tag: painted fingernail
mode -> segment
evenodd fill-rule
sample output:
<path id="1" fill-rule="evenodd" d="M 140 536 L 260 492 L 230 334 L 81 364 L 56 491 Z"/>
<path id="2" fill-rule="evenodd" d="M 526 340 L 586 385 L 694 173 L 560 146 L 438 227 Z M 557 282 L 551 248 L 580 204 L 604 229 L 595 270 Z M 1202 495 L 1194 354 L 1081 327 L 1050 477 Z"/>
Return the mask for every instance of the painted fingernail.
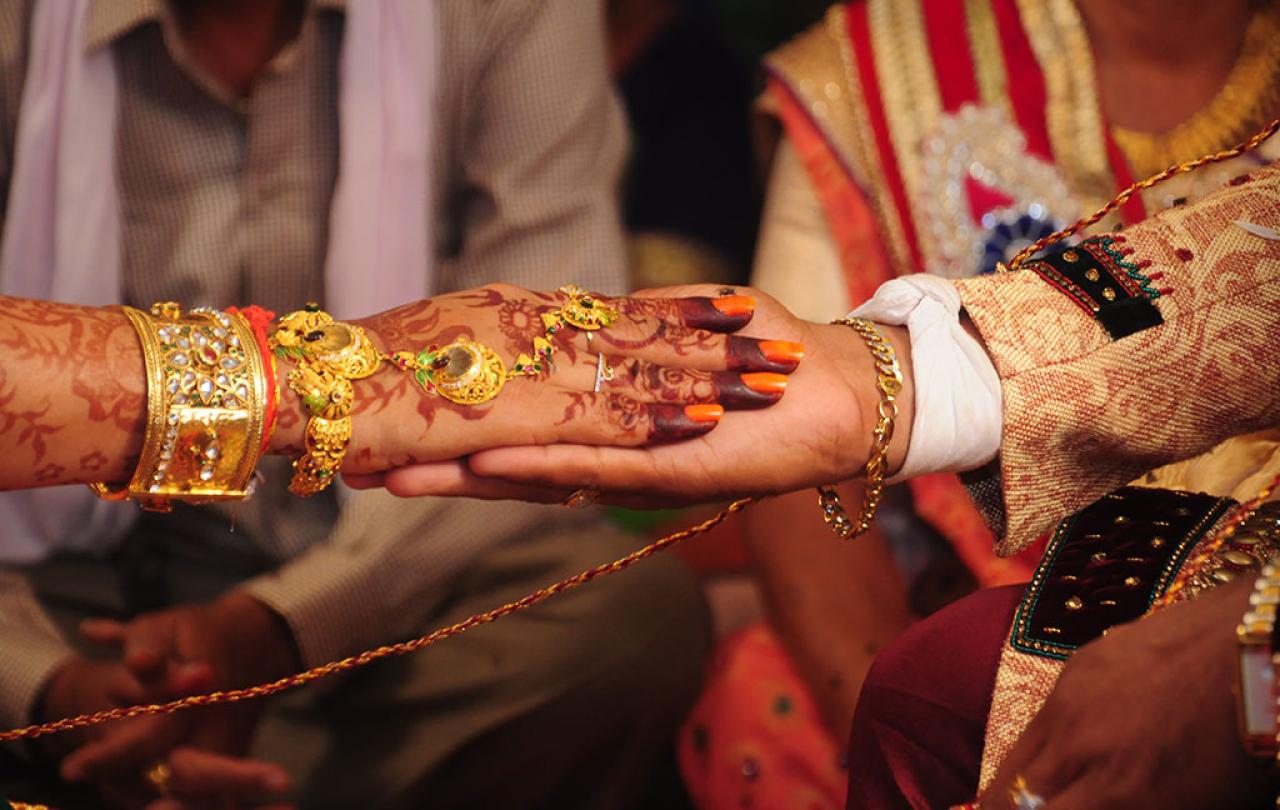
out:
<path id="1" fill-rule="evenodd" d="M 798 365 L 804 354 L 804 346 L 798 342 L 767 340 L 760 343 L 760 350 L 765 357 L 774 362 L 793 366 Z"/>
<path id="2" fill-rule="evenodd" d="M 703 404 L 683 406 L 670 404 L 649 405 L 651 415 L 650 442 L 669 442 L 696 437 L 705 434 L 714 428 L 723 414 L 724 408 L 718 404 Z"/>
<path id="3" fill-rule="evenodd" d="M 741 378 L 743 382 L 749 389 L 758 393 L 776 396 L 780 396 L 785 392 L 789 378 L 784 374 L 769 372 L 742 373 Z"/>
<path id="4" fill-rule="evenodd" d="M 728 368 L 735 371 L 789 373 L 797 367 L 804 353 L 803 346 L 797 343 L 786 341 L 759 340 L 734 335 L 727 337 L 726 361 Z"/>
<path id="5" fill-rule="evenodd" d="M 742 295 L 733 295 L 719 298 L 711 299 L 711 304 L 722 313 L 728 316 L 737 317 L 753 314 L 757 304 L 753 297 Z"/>
<path id="6" fill-rule="evenodd" d="M 698 423 L 714 423 L 719 421 L 724 414 L 725 410 L 723 406 L 719 404 L 711 403 L 709 404 L 697 404 L 685 406 L 684 411 L 685 415 L 692 421 Z"/>
<path id="7" fill-rule="evenodd" d="M 679 307 L 684 325 L 688 327 L 723 332 L 729 332 L 739 329 L 750 321 L 755 309 L 755 300 L 747 296 L 730 296 L 722 298 L 695 297 L 680 299 Z"/>
<path id="8" fill-rule="evenodd" d="M 768 372 L 741 373 L 733 371 L 714 372 L 713 377 L 715 393 L 714 400 L 729 410 L 747 410 L 767 407 L 778 401 L 785 389 L 786 375 Z"/>

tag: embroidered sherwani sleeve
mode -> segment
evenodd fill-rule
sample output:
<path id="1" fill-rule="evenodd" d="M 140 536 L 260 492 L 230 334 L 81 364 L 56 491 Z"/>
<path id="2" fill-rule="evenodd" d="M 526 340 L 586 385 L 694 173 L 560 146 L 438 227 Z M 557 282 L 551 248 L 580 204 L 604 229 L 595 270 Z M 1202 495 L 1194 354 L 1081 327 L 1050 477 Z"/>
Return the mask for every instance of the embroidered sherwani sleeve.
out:
<path id="1" fill-rule="evenodd" d="M 1116 339 L 1059 287 L 1030 271 L 958 281 L 963 304 L 981 334 L 1001 380 L 1004 420 L 999 459 L 1006 529 L 999 551 L 1012 554 L 1050 528 L 1056 521 L 1161 464 L 1197 455 L 1233 435 L 1280 424 L 1280 363 L 1275 361 L 1280 338 L 1280 242 L 1252 234 L 1232 222 L 1240 220 L 1271 227 L 1280 226 L 1280 165 L 1273 164 L 1191 206 L 1169 210 L 1123 232 L 1133 262 L 1151 262 L 1142 271 L 1162 293 L 1152 302 L 1164 321 Z"/>

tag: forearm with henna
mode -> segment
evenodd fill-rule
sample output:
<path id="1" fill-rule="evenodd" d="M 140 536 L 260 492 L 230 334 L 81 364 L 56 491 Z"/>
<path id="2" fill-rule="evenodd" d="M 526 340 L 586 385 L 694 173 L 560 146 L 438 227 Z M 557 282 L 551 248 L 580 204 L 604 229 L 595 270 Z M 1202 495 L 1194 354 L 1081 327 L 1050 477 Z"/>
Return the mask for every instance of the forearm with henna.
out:
<path id="1" fill-rule="evenodd" d="M 142 352 L 135 331 L 120 311 L 4 297 L 0 297 L 0 453 L 6 461 L 0 468 L 0 490 L 127 478 L 141 449 L 145 426 L 146 398 Z"/>

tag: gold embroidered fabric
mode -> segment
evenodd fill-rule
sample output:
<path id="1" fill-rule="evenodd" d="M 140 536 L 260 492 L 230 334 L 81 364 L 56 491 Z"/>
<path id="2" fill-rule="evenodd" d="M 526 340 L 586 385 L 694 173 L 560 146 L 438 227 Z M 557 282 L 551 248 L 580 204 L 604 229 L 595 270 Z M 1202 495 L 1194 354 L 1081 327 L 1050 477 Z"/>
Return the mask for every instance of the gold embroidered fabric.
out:
<path id="1" fill-rule="evenodd" d="M 898 273 L 914 272 L 902 227 L 895 208 L 885 192 L 887 188 L 862 89 L 862 81 L 849 39 L 847 10 L 842 3 L 830 9 L 823 21 L 768 56 L 766 63 L 803 105 L 831 147 L 850 170 L 871 204 L 882 233 L 886 235 L 885 246 Z M 766 95 L 764 112 L 773 114 Z"/>
<path id="2" fill-rule="evenodd" d="M 1149 273 L 1164 272 L 1169 291 L 1157 301 L 1165 325 L 1115 342 L 1067 297 L 1032 274 L 1015 273 L 957 281 L 962 303 L 984 337 L 1001 381 L 1006 412 L 1000 455 L 1007 528 L 998 553 L 1012 555 L 1052 527 L 1056 520 L 1146 473 L 1154 465 L 1203 453 L 1230 436 L 1274 426 L 1274 396 L 1280 389 L 1280 365 L 1240 360 L 1265 356 L 1280 337 L 1276 298 L 1280 285 L 1280 242 L 1259 238 L 1229 223 L 1238 220 L 1271 222 L 1280 203 L 1280 165 L 1257 170 L 1248 182 L 1221 190 L 1194 207 L 1176 209 L 1126 230 L 1127 243 L 1153 263 Z M 1240 405 L 1233 424 L 1223 424 L 1206 405 L 1218 391 L 1232 386 L 1258 393 Z M 1169 399 L 1168 390 L 1179 390 L 1186 395 Z"/>
<path id="3" fill-rule="evenodd" d="M 1083 210 L 1094 210 L 1113 197 L 1115 183 L 1108 160 L 1101 108 L 1097 93 L 1093 58 L 1084 24 L 1072 0 L 1017 0 L 1018 9 L 1030 43 L 1043 72 L 1047 95 L 1046 119 L 1055 162 L 1079 198 Z M 1110 222 L 1104 222 L 1100 230 L 1113 230 Z"/>

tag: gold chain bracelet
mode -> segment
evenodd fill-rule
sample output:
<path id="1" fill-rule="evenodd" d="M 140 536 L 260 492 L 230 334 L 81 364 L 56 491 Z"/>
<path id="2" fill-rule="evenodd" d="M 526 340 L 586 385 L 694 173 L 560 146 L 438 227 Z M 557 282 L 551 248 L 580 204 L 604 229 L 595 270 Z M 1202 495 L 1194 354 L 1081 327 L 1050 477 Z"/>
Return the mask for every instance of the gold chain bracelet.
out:
<path id="1" fill-rule="evenodd" d="M 894 349 L 874 322 L 859 318 L 843 318 L 831 322 L 852 328 L 864 341 L 871 353 L 877 374 L 877 388 L 880 398 L 877 423 L 873 433 L 871 453 L 865 468 L 866 489 L 862 508 L 856 521 L 850 518 L 840 501 L 839 495 L 833 484 L 818 487 L 818 501 L 825 523 L 842 539 L 852 539 L 860 536 L 868 531 L 883 495 L 888 453 L 898 413 L 896 398 L 903 386 L 903 379 Z"/>

